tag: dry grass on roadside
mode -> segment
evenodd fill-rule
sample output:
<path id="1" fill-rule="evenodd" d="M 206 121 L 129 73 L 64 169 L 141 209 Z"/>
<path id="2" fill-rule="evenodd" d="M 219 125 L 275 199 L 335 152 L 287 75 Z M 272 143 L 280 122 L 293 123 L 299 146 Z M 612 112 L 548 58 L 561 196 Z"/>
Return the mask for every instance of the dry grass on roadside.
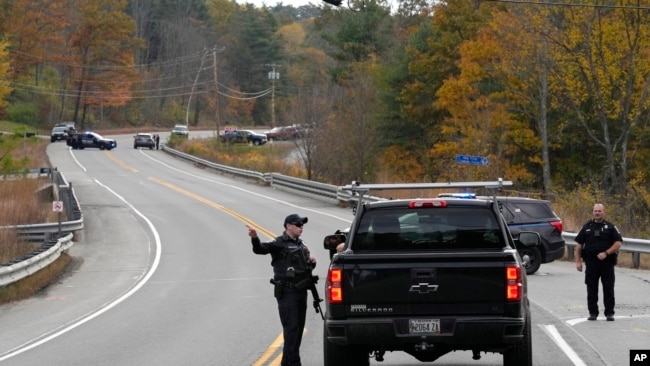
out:
<path id="1" fill-rule="evenodd" d="M 285 157 L 295 148 L 290 142 L 284 143 L 270 143 L 260 146 L 250 146 L 246 144 L 227 144 L 221 143 L 214 139 L 184 139 L 178 142 L 174 141 L 173 148 L 191 155 L 216 163 L 259 172 L 275 172 L 288 175 L 300 177 L 304 177 L 304 171 L 298 168 L 293 164 L 285 163 Z"/>
<path id="2" fill-rule="evenodd" d="M 37 192 L 44 185 L 50 184 L 48 179 L 30 179 L 26 178 L 17 180 L 4 180 L 0 181 L 0 226 L 8 226 L 39 223 L 47 222 L 51 211 L 51 202 L 45 203 Z M 7 229 L 0 231 L 0 263 L 6 263 L 23 256 L 29 253 L 39 246 L 32 243 L 27 243 L 13 230 Z"/>
<path id="3" fill-rule="evenodd" d="M 38 223 L 42 223 L 47 221 L 51 207 L 51 200 L 46 202 L 45 198 L 50 196 L 46 193 L 42 195 L 37 193 L 41 189 L 45 189 L 50 183 L 49 179 L 45 178 L 34 179 L 26 178 L 15 180 L 4 180 L 0 181 L 0 226 L 9 225 L 16 225 Z"/>
<path id="4" fill-rule="evenodd" d="M 0 230 L 0 264 L 4 264 L 20 258 L 30 253 L 39 247 L 41 243 L 31 243 L 27 242 L 16 233 L 15 230 L 6 229 L 4 230 Z"/>

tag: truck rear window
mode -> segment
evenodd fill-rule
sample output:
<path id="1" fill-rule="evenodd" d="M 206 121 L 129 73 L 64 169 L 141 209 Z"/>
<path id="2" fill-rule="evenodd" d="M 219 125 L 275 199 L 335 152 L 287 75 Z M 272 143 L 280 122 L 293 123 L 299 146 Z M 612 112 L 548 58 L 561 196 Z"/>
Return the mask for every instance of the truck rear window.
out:
<path id="1" fill-rule="evenodd" d="M 402 251 L 406 249 L 419 250 L 497 249 L 502 249 L 505 245 L 504 239 L 493 212 L 489 209 L 461 207 L 448 207 L 444 208 L 398 209 L 393 208 L 384 210 L 380 209 L 365 212 L 350 247 L 355 251 Z"/>

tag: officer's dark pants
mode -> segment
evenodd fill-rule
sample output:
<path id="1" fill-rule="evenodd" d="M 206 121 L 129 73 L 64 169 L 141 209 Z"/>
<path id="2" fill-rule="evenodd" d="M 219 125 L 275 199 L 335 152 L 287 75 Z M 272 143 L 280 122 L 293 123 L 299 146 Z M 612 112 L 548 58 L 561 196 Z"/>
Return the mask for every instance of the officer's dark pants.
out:
<path id="1" fill-rule="evenodd" d="M 306 315 L 307 305 L 307 291 L 287 288 L 284 288 L 283 294 L 281 298 L 277 299 L 280 318 L 283 328 L 284 345 L 281 366 L 301 366 L 299 349 L 301 344 Z"/>
<path id="2" fill-rule="evenodd" d="M 587 287 L 587 292 L 588 310 L 590 315 L 599 315 L 598 303 L 599 281 L 602 281 L 605 312 L 605 316 L 614 315 L 615 299 L 614 292 L 615 278 L 614 265 L 612 261 L 608 258 L 601 260 L 597 258 L 585 258 L 586 267 L 585 274 L 585 283 Z"/>

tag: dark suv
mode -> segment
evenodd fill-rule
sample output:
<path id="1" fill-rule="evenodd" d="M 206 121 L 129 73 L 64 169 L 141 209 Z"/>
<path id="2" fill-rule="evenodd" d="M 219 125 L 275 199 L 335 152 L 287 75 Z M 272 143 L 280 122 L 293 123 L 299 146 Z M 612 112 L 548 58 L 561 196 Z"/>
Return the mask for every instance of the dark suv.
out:
<path id="1" fill-rule="evenodd" d="M 223 135 L 221 135 L 221 141 L 228 143 L 249 143 L 257 146 L 265 144 L 268 140 L 266 134 L 259 134 L 254 132 L 250 130 L 237 130 L 233 131 L 225 131 Z"/>
<path id="2" fill-rule="evenodd" d="M 150 149 L 150 150 L 154 148 L 155 147 L 155 143 L 154 138 L 151 133 L 139 133 L 134 136 L 134 149 L 137 149 L 139 147 L 145 147 Z"/>
<path id="3" fill-rule="evenodd" d="M 497 197 L 501 206 L 503 215 L 514 238 L 521 231 L 534 231 L 539 233 L 541 238 L 541 245 L 537 247 L 517 247 L 521 257 L 528 256 L 526 263 L 526 270 L 527 274 L 532 274 L 536 272 L 542 263 L 548 263 L 558 259 L 562 258 L 565 252 L 565 241 L 562 236 L 563 224 L 562 220 L 558 217 L 552 209 L 549 201 L 543 200 L 519 197 Z"/>
<path id="4" fill-rule="evenodd" d="M 532 274 L 538 271 L 542 263 L 549 263 L 564 256 L 565 248 L 565 241 L 562 236 L 563 222 L 552 209 L 549 201 L 522 197 L 497 196 L 497 201 L 499 202 L 502 214 L 510 230 L 513 238 L 523 231 L 540 233 L 541 243 L 536 246 L 528 246 L 518 245 L 517 249 L 524 262 L 527 274 Z M 440 194 L 441 197 L 478 198 L 472 193 L 462 193 L 460 194 Z"/>

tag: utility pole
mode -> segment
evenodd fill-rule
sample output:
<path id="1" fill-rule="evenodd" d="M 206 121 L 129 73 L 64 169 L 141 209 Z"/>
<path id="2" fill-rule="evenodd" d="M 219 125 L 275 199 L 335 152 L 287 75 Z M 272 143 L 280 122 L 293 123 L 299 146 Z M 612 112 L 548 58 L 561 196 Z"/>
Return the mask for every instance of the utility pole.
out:
<path id="1" fill-rule="evenodd" d="M 207 54 L 207 50 L 204 50 L 204 53 L 201 58 L 201 63 L 197 72 L 190 94 L 188 98 L 188 102 L 186 112 L 185 123 L 189 128 L 189 112 L 192 96 L 194 94 L 194 90 L 199 78 L 200 74 L 203 69 L 204 61 L 205 61 L 205 57 Z"/>
<path id="2" fill-rule="evenodd" d="M 266 64 L 266 66 L 268 66 L 272 67 L 272 71 L 268 73 L 268 78 L 272 80 L 272 105 L 271 110 L 272 118 L 271 125 L 272 123 L 272 128 L 276 126 L 275 119 L 275 96 L 274 98 L 275 92 L 275 80 L 279 80 L 280 74 L 276 71 L 276 67 L 278 67 L 282 65 L 274 64 Z"/>
<path id="3" fill-rule="evenodd" d="M 213 48 L 213 73 L 215 85 L 215 94 L 216 112 L 215 110 L 216 118 L 216 137 L 219 138 L 220 122 L 220 115 L 219 111 L 220 107 L 219 101 L 220 97 L 219 92 L 218 75 L 217 68 L 217 61 L 216 50 L 217 49 Z"/>

